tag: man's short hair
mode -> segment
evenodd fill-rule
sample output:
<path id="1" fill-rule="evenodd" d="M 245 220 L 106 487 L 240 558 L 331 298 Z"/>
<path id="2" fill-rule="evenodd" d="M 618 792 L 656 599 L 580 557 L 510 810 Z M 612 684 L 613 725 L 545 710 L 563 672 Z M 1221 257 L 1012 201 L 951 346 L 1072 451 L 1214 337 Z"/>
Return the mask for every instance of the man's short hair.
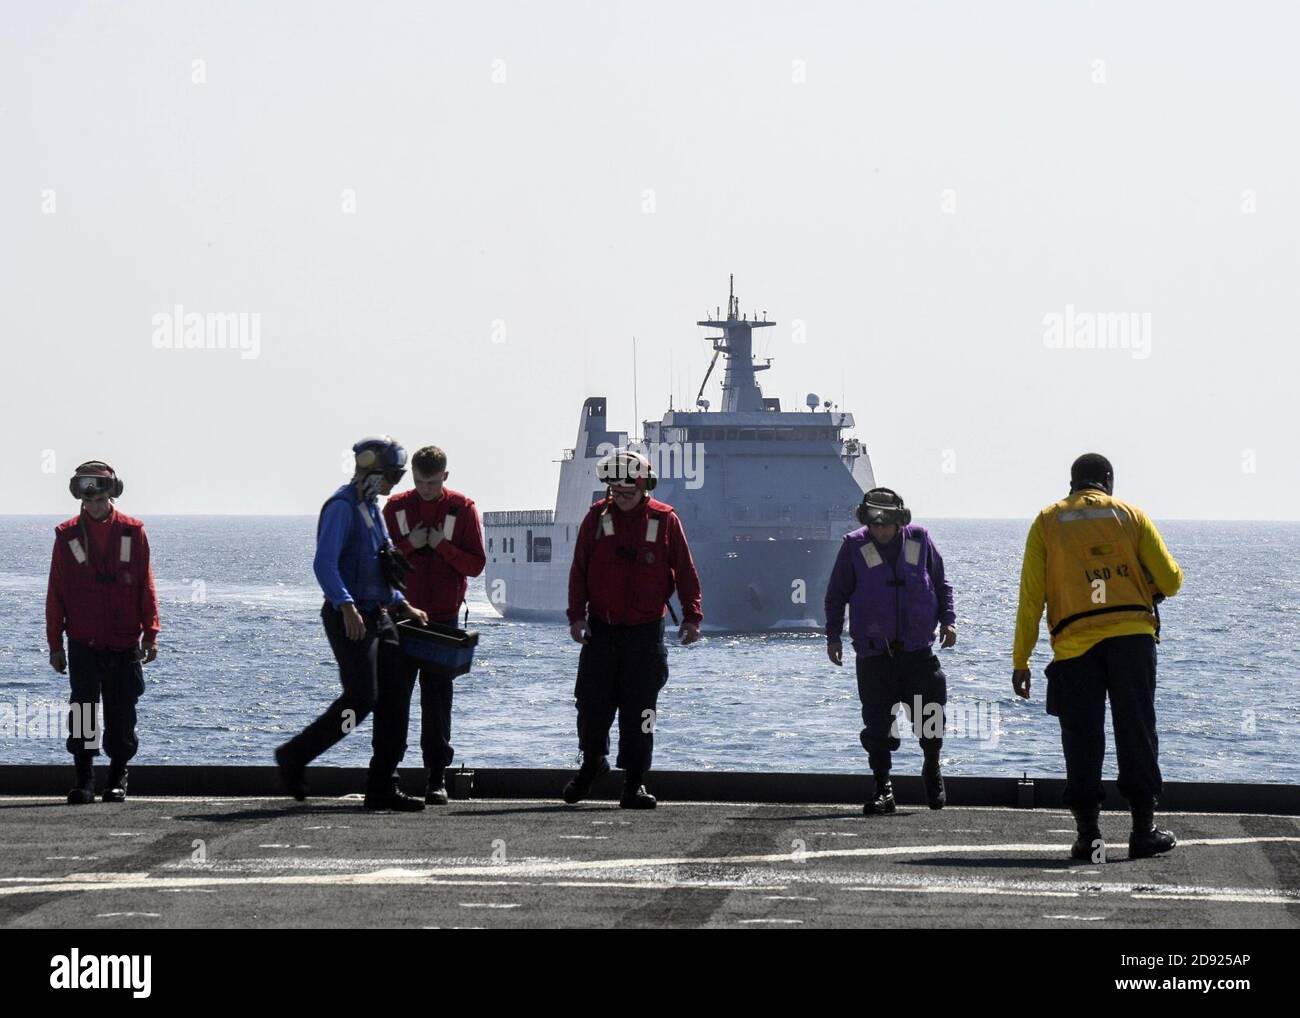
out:
<path id="1" fill-rule="evenodd" d="M 426 477 L 440 473 L 446 468 L 447 460 L 445 452 L 437 446 L 426 446 L 417 450 L 412 458 L 413 470 Z"/>

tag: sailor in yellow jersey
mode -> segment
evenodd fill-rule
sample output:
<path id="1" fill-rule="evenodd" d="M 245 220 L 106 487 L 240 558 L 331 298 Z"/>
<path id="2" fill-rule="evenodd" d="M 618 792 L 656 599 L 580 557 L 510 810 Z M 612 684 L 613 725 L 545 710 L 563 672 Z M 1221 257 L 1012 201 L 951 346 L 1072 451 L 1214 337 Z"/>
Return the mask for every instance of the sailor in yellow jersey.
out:
<path id="1" fill-rule="evenodd" d="M 1129 802 L 1134 824 L 1129 842 L 1129 858 L 1143 858 L 1171 850 L 1177 842 L 1173 834 L 1155 827 L 1154 810 L 1162 789 L 1155 715 L 1156 649 L 1159 633 L 1158 602 L 1178 592 L 1184 577 L 1155 526 L 1143 511 L 1113 497 L 1113 470 L 1107 458 L 1092 453 L 1079 457 L 1071 467 L 1070 495 L 1040 511 L 1030 529 L 1023 559 L 1013 658 L 1012 688 L 1019 697 L 1030 696 L 1030 658 L 1045 605 L 1054 659 L 1047 667 L 1046 712 L 1059 718 L 1066 766 L 1065 802 L 1074 815 L 1078 836 L 1070 855 L 1077 860 L 1106 861 L 1098 820 L 1103 796 L 1101 777 L 1105 746 L 1105 706 L 1109 695 L 1118 763 L 1118 790 Z"/>

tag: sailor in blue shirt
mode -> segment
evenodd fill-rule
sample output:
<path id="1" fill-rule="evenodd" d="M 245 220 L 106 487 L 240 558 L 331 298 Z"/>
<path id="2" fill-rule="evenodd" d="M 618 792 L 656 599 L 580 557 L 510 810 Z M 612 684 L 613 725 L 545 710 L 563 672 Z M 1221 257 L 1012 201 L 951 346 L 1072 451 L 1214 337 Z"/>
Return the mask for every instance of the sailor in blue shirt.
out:
<path id="1" fill-rule="evenodd" d="M 357 469 L 351 481 L 337 490 L 323 505 L 318 522 L 314 572 L 326 597 L 321 613 L 325 631 L 338 665 L 343 693 L 300 734 L 276 750 L 275 757 L 288 792 L 299 800 L 306 798 L 305 767 L 355 728 L 374 710 L 373 748 L 365 799 L 368 809 L 423 810 L 423 800 L 400 791 L 396 771 L 407 747 L 405 727 L 392 724 L 397 712 L 388 711 L 385 692 L 394 686 L 401 647 L 391 615 L 427 622 L 425 613 L 409 605 L 401 593 L 406 563 L 391 543 L 376 498 L 388 495 L 405 473 L 406 450 L 389 436 L 364 439 L 353 446 Z"/>

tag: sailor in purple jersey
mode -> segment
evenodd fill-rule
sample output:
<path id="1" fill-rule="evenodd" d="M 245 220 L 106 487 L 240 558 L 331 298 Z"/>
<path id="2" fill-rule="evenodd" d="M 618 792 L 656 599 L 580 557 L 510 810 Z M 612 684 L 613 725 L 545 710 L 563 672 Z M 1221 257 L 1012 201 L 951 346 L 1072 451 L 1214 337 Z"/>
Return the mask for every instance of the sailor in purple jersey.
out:
<path id="1" fill-rule="evenodd" d="M 943 560 L 925 528 L 911 523 L 911 513 L 900 496 L 888 488 L 874 488 L 866 493 L 856 515 L 864 526 L 846 535 L 828 582 L 825 603 L 828 656 L 835 665 L 842 665 L 841 634 L 847 605 L 864 725 L 860 737 L 875 779 L 875 798 L 863 807 L 866 814 L 894 813 L 896 805 L 891 782 L 892 752 L 901 747 L 893 711 L 900 702 L 905 708 L 924 753 L 922 776 L 930 809 L 940 809 L 947 803 L 940 763 L 947 682 L 933 649 L 937 628 L 944 648 L 956 643 L 953 589 L 945 578 Z"/>

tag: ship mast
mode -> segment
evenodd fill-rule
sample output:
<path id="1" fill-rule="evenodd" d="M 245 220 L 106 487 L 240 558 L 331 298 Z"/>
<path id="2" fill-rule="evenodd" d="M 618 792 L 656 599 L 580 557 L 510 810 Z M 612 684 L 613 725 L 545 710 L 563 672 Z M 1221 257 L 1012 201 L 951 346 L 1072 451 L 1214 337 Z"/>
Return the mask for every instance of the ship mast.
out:
<path id="1" fill-rule="evenodd" d="M 734 295 L 734 273 L 730 277 L 728 312 L 727 316 L 696 322 L 700 326 L 723 329 L 723 336 L 710 337 L 714 347 L 714 356 L 700 390 L 701 395 L 719 353 L 726 357 L 725 371 L 722 383 L 723 397 L 720 412 L 760 411 L 764 409 L 762 391 L 756 379 L 756 372 L 770 369 L 771 357 L 763 365 L 755 364 L 752 352 L 752 329 L 773 326 L 775 322 L 753 318 L 740 314 L 738 298 Z"/>

